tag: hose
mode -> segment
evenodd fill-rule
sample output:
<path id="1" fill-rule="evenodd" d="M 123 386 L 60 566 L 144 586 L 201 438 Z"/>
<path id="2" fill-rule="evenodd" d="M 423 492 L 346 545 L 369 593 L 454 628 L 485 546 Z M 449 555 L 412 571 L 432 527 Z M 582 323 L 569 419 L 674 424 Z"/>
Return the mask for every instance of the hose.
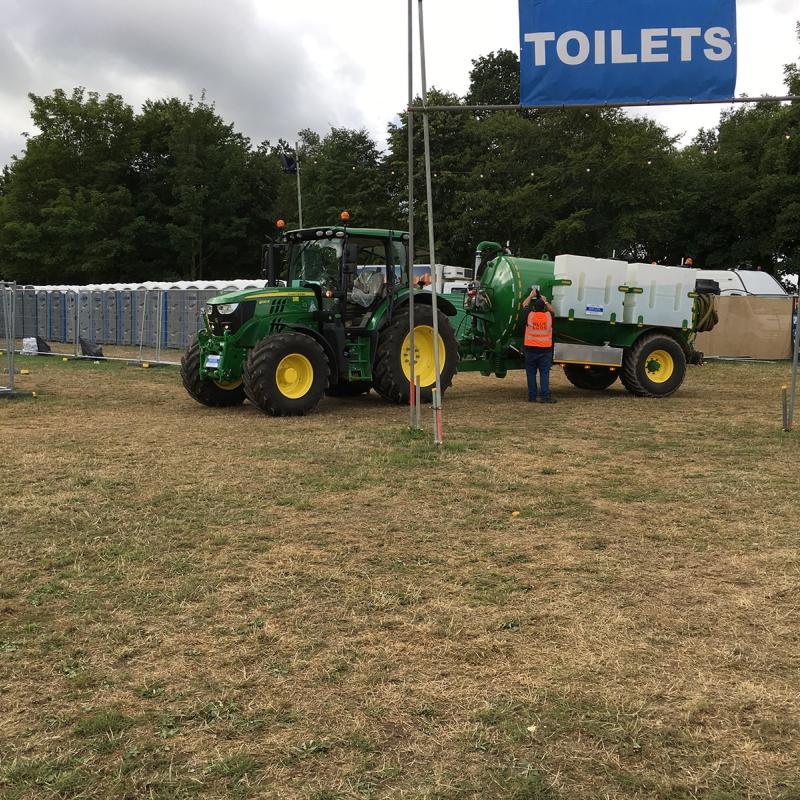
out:
<path id="1" fill-rule="evenodd" d="M 716 306 L 716 296 L 712 294 L 699 294 L 696 299 L 695 311 L 697 320 L 695 326 L 695 331 L 699 333 L 712 331 L 719 321 L 718 312 Z"/>

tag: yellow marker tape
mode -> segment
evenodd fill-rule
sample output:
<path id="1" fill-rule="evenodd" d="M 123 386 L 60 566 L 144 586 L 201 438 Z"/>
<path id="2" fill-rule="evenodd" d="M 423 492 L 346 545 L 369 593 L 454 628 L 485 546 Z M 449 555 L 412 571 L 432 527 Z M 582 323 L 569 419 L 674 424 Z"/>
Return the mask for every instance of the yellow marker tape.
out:
<path id="1" fill-rule="evenodd" d="M 30 373 L 31 372 L 27 369 L 21 369 L 20 372 L 21 375 L 29 375 Z"/>

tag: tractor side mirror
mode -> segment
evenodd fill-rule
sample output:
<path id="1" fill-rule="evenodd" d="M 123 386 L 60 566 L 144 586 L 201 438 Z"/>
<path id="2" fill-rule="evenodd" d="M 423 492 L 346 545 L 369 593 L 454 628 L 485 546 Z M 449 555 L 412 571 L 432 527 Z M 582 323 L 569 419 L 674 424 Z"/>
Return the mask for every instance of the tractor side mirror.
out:
<path id="1" fill-rule="evenodd" d="M 348 243 L 345 248 L 343 263 L 344 271 L 347 274 L 355 274 L 357 271 L 359 247 L 356 243 Z"/>
<path id="2" fill-rule="evenodd" d="M 281 245 L 271 243 L 264 245 L 264 255 L 262 275 L 266 280 L 268 286 L 273 287 L 278 285 L 279 252 Z"/>

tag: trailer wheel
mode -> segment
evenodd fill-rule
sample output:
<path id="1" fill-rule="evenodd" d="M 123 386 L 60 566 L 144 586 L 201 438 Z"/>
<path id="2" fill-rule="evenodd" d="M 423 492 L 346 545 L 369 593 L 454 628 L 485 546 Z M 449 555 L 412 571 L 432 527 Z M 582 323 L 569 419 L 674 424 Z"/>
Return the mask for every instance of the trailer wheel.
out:
<path id="1" fill-rule="evenodd" d="M 230 407 L 240 405 L 245 401 L 245 391 L 241 380 L 230 383 L 222 383 L 215 381 L 201 378 L 200 373 L 201 349 L 196 336 L 185 352 L 181 360 L 180 374 L 183 385 L 191 397 L 201 404 L 211 407 Z"/>
<path id="2" fill-rule="evenodd" d="M 581 389 L 597 391 L 605 390 L 615 383 L 620 374 L 616 370 L 612 371 L 610 368 L 598 366 L 589 366 L 588 368 L 582 365 L 570 364 L 564 365 L 564 372 L 567 379 L 576 387 Z"/>
<path id="3" fill-rule="evenodd" d="M 373 373 L 375 390 L 387 401 L 400 404 L 409 402 L 410 392 L 410 364 L 411 360 L 408 312 L 398 315 L 380 334 Z M 433 309 L 429 306 L 415 305 L 415 373 L 420 377 L 422 402 L 430 402 L 435 384 L 434 344 L 433 329 Z M 439 310 L 438 315 L 441 389 L 443 394 L 449 388 L 456 373 L 459 357 L 457 341 L 447 317 Z"/>
<path id="4" fill-rule="evenodd" d="M 262 411 L 273 416 L 301 416 L 313 410 L 323 396 L 328 382 L 329 366 L 325 353 L 320 345 L 309 336 L 299 333 L 278 333 L 260 340 L 250 351 L 243 372 L 244 390 L 248 399 Z"/>
<path id="5" fill-rule="evenodd" d="M 368 393 L 372 388 L 372 381 L 341 381 L 338 385 L 330 387 L 325 391 L 327 395 L 333 397 L 353 397 Z"/>
<path id="6" fill-rule="evenodd" d="M 645 397 L 665 397 L 671 395 L 682 385 L 686 371 L 686 357 L 683 349 L 679 343 L 671 337 L 657 333 L 650 333 L 642 336 L 629 348 L 625 352 L 621 374 L 621 379 L 627 390 L 635 395 Z"/>

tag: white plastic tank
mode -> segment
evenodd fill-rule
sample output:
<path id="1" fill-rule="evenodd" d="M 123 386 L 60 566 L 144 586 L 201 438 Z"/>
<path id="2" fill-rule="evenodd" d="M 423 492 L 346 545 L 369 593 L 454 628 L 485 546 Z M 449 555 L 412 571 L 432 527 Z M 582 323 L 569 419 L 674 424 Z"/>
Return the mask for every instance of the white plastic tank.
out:
<path id="1" fill-rule="evenodd" d="M 676 328 L 692 327 L 694 298 L 689 295 L 695 291 L 699 270 L 682 267 L 675 267 L 647 264 L 628 264 L 627 287 L 641 291 L 627 293 L 625 301 L 624 322 L 631 324 L 638 324 Z"/>
<path id="2" fill-rule="evenodd" d="M 571 255 L 558 255 L 555 260 L 555 276 L 556 284 L 553 291 L 553 307 L 557 317 L 602 321 L 623 322 L 624 302 L 626 295 L 619 289 L 628 281 L 628 264 L 623 261 Z M 565 284 L 557 284 L 561 279 Z"/>

